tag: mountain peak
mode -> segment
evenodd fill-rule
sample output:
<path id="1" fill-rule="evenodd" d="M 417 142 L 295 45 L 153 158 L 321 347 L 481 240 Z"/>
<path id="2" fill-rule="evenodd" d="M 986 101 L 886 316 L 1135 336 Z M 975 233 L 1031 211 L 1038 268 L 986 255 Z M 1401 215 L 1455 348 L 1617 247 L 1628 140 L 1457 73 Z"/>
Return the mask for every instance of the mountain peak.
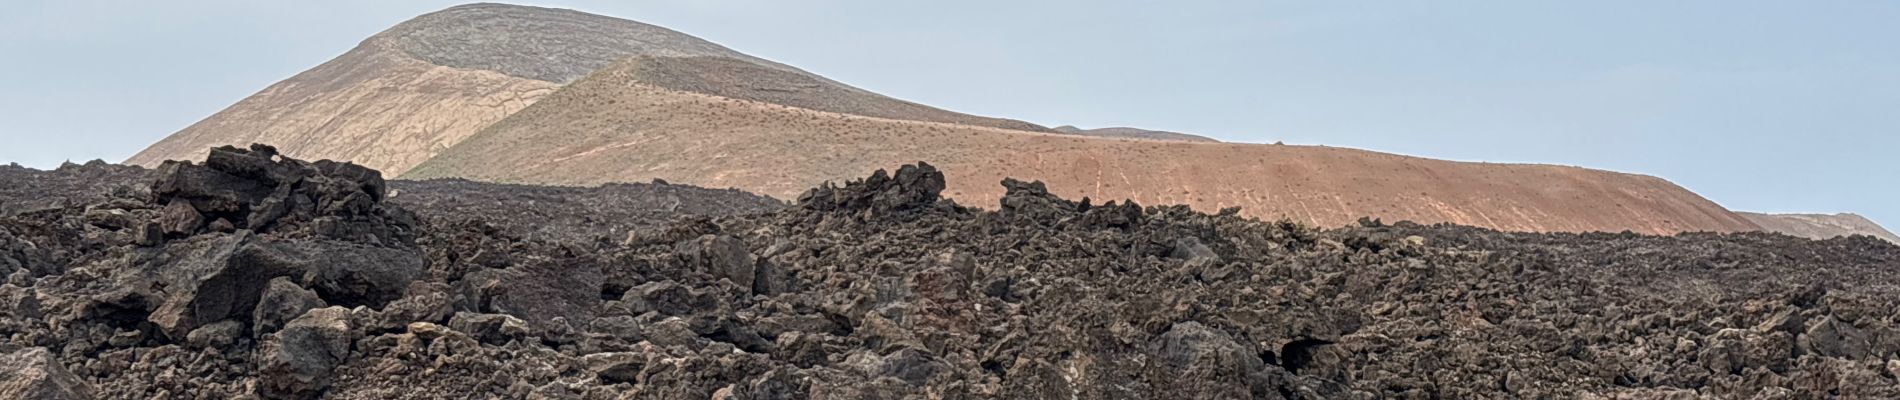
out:
<path id="1" fill-rule="evenodd" d="M 411 56 L 436 65 L 467 69 L 496 71 L 507 75 L 556 83 L 567 83 L 621 59 L 634 56 L 658 56 L 667 57 L 712 56 L 734 58 L 776 69 L 804 73 L 791 67 L 756 58 L 687 34 L 646 23 L 564 9 L 492 3 L 476 3 L 455 6 L 413 18 L 372 37 L 369 41 L 385 43 Z"/>

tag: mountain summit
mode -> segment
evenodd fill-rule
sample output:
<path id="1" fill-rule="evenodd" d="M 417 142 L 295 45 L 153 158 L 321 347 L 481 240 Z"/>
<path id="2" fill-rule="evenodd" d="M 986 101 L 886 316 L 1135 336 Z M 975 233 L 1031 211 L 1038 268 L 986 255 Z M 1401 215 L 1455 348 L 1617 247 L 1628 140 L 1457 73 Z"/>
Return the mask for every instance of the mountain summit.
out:
<path id="1" fill-rule="evenodd" d="M 287 155 L 303 158 L 348 160 L 397 175 L 455 145 L 477 131 L 541 99 L 563 85 L 617 61 L 635 57 L 674 61 L 651 62 L 656 81 L 743 99 L 745 91 L 778 94 L 765 100 L 804 99 L 798 106 L 887 117 L 929 120 L 1044 131 L 1034 124 L 959 114 L 886 97 L 782 64 L 758 58 L 677 31 L 633 21 L 561 9 L 483 3 L 457 6 L 411 19 L 367 39 L 343 55 L 269 87 L 150 146 L 127 160 L 129 164 L 154 166 L 167 159 L 200 159 L 205 148 L 258 142 L 275 144 Z M 804 94 L 758 85 L 763 81 L 786 83 Z M 669 69 L 709 67 L 703 75 L 669 73 Z"/>

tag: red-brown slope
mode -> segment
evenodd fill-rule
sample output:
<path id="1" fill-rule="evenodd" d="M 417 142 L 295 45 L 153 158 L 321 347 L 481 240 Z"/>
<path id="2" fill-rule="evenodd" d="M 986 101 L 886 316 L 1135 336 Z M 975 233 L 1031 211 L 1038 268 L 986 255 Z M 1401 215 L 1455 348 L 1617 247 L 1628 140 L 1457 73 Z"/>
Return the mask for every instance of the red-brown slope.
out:
<path id="1" fill-rule="evenodd" d="M 1325 226 L 1343 225 L 1364 216 L 1431 223 L 1446 222 L 1518 231 L 1630 231 L 1664 234 L 1685 231 L 1747 231 L 1758 227 L 1712 202 L 1659 178 L 1560 166 L 1452 162 L 1340 148 L 1105 139 L 924 122 L 891 120 L 823 112 L 667 89 L 642 83 L 625 63 L 586 77 L 412 169 L 406 178 L 460 177 L 490 181 L 585 185 L 656 179 L 713 187 L 735 187 L 787 199 L 823 181 L 862 176 L 872 170 L 922 160 L 938 165 L 950 176 L 947 194 L 965 204 L 993 207 L 1003 190 L 997 183 L 1004 177 L 1041 180 L 1062 196 L 1136 200 L 1144 204 L 1184 204 L 1205 210 L 1239 206 L 1244 214 L 1267 219 L 1283 218 Z"/>

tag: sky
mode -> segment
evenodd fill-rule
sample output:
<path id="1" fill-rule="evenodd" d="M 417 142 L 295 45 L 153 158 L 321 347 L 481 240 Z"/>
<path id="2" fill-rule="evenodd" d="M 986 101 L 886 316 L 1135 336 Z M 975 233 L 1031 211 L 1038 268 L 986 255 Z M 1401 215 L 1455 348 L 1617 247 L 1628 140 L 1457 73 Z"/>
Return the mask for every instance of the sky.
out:
<path id="1" fill-rule="evenodd" d="M 575 1 L 519 3 L 569 8 L 664 26 L 887 95 L 968 113 L 1082 127 L 1129 126 L 1194 133 L 1229 141 L 1340 146 L 1452 160 L 1562 164 L 1660 176 L 1735 210 L 1778 212 L 1857 212 L 1884 223 L 1900 223 L 1900 90 L 1900 2 L 1886 1 L 1283 1 L 849 1 L 717 0 Z M 121 161 L 138 150 L 271 84 L 343 53 L 370 35 L 411 17 L 461 2 L 362 0 L 282 1 L 225 0 L 160 2 L 0 0 L 0 130 L 0 160 L 40 168 L 94 159 Z"/>

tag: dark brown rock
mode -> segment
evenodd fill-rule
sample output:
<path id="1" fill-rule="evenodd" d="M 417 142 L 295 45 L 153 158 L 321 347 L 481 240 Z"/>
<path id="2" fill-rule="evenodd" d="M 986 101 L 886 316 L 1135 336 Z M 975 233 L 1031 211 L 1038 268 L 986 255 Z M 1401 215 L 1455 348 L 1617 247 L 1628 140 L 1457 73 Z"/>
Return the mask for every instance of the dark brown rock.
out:
<path id="1" fill-rule="evenodd" d="M 335 368 L 349 359 L 356 335 L 349 318 L 349 310 L 339 307 L 312 310 L 287 324 L 283 329 L 273 335 L 261 350 L 261 393 L 272 399 L 308 399 L 320 397 L 331 384 L 335 376 Z"/>
<path id="2" fill-rule="evenodd" d="M 92 386 L 66 370 L 51 352 L 43 348 L 30 348 L 16 351 L 0 356 L 0 398 L 13 399 L 58 400 L 78 400 L 94 398 Z"/>

